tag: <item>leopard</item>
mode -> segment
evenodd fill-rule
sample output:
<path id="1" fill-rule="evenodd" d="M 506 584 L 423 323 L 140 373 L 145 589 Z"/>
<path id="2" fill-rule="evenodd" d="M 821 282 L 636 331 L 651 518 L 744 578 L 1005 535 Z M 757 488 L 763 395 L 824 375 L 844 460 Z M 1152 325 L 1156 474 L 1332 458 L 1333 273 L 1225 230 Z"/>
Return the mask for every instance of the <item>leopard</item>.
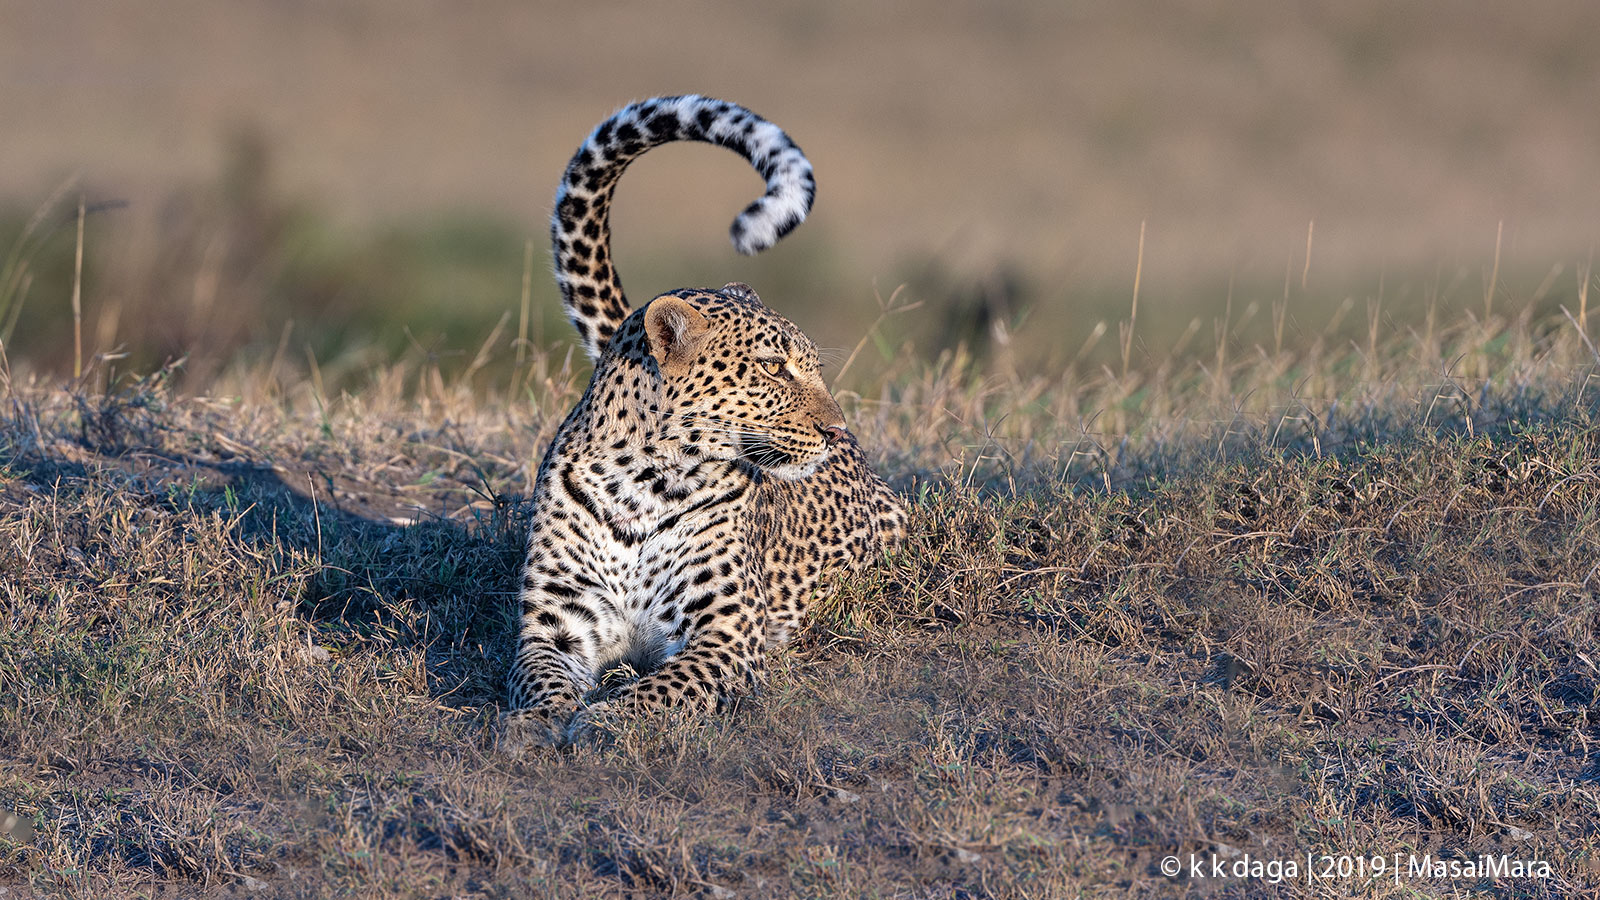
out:
<path id="1" fill-rule="evenodd" d="M 564 311 L 594 369 L 586 388 L 553 436 L 536 473 L 519 595 L 518 634 L 495 745 L 507 754 L 594 742 L 627 718 L 660 712 L 700 717 L 761 688 L 769 655 L 797 632 L 810 605 L 886 557 L 905 540 L 909 507 L 871 467 L 823 378 L 818 346 L 743 283 L 663 292 L 635 310 L 626 299 L 611 254 L 610 211 L 616 186 L 627 165 L 654 147 L 677 141 L 711 142 L 740 154 L 766 180 L 766 192 L 736 216 L 728 232 L 736 251 L 750 255 L 771 247 L 807 218 L 817 188 L 810 160 L 781 128 L 738 104 L 689 94 L 653 98 L 626 106 L 596 126 L 572 156 L 559 184 L 551 221 L 552 256 Z"/>

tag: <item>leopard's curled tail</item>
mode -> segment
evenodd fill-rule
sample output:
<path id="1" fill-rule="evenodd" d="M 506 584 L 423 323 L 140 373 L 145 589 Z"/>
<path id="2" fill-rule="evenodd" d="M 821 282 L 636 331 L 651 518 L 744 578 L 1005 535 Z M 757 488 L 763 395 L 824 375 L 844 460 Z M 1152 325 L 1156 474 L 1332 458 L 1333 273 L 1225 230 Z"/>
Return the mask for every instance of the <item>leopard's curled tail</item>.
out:
<path id="1" fill-rule="evenodd" d="M 739 253 L 754 254 L 770 247 L 805 219 L 813 203 L 816 188 L 811 165 L 800 149 L 778 126 L 735 104 L 695 95 L 652 98 L 623 108 L 596 127 L 569 162 L 556 197 L 551 229 L 555 271 L 565 312 L 574 325 L 590 360 L 597 360 L 630 310 L 611 258 L 609 212 L 615 186 L 629 163 L 653 147 L 676 141 L 701 141 L 721 145 L 742 155 L 766 180 L 767 192 L 744 209 L 729 227 L 732 241 Z"/>

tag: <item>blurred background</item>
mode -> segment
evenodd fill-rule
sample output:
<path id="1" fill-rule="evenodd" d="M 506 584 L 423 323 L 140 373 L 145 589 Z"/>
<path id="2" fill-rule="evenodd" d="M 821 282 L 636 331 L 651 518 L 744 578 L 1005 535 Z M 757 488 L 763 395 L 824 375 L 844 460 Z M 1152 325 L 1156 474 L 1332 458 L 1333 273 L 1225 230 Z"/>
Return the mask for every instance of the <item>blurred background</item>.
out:
<path id="1" fill-rule="evenodd" d="M 622 103 L 660 93 L 701 92 L 743 103 L 787 128 L 817 166 L 820 198 L 812 219 L 775 250 L 754 260 L 737 257 L 726 242 L 727 222 L 762 186 L 740 160 L 707 145 L 666 146 L 641 160 L 622 183 L 614 219 L 618 265 L 635 303 L 667 288 L 745 280 L 822 344 L 847 354 L 870 332 L 869 357 L 956 347 L 1036 370 L 1109 361 L 1140 281 L 1133 365 L 1167 358 L 1194 342 L 1288 340 L 1366 330 L 1375 304 L 1386 330 L 1403 328 L 1427 314 L 1484 316 L 1573 305 L 1600 230 L 1600 5 L 1574 0 L 1510 4 L 1349 0 L 1323 7 L 1275 2 L 814 2 L 413 2 L 0 0 L 0 332 L 11 367 L 52 376 L 71 372 L 78 208 L 85 208 L 80 306 L 84 354 L 117 353 L 126 369 L 187 355 L 186 376 L 198 385 L 239 360 L 321 361 L 326 378 L 359 381 L 362 369 L 416 353 L 460 371 L 484 350 L 505 360 L 519 334 L 525 272 L 531 274 L 529 341 L 559 349 L 571 341 L 550 282 L 545 226 L 558 173 L 587 130 Z"/>

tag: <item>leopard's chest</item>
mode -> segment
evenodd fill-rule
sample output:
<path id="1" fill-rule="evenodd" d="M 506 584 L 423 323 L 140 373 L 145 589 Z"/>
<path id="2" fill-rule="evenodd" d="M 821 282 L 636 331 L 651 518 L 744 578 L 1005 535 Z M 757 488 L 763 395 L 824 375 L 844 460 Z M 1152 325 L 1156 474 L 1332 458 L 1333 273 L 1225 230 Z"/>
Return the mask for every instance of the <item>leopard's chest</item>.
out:
<path id="1" fill-rule="evenodd" d="M 584 523 L 585 553 L 600 588 L 621 615 L 632 618 L 669 602 L 687 588 L 722 580 L 746 563 L 742 545 L 751 492 L 750 477 L 737 470 L 716 468 L 711 472 L 673 472 L 653 463 L 628 465 L 598 459 L 589 464 L 559 467 L 560 489 L 574 518 Z"/>
<path id="2" fill-rule="evenodd" d="M 619 482 L 608 472 L 590 471 L 590 480 L 575 479 L 579 495 L 592 498 L 581 514 L 595 526 L 581 575 L 592 584 L 603 644 L 608 647 L 603 662 L 630 658 L 641 671 L 679 651 L 693 628 L 712 610 L 724 610 L 729 602 L 744 604 L 757 601 L 760 595 L 744 589 L 753 582 L 746 575 L 752 559 L 744 541 L 748 486 L 736 479 L 712 479 L 686 490 L 659 489 L 643 470 L 626 475 L 619 483 L 635 485 L 631 492 L 611 489 Z"/>

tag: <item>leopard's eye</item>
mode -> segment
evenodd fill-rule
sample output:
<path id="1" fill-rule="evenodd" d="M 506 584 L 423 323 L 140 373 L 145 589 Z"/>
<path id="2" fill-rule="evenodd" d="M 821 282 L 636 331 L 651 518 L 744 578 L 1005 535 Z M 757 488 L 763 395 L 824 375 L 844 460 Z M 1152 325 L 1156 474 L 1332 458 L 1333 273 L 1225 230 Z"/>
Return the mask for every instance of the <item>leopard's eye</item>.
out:
<path id="1" fill-rule="evenodd" d="M 774 377 L 782 377 L 785 368 L 783 361 L 773 360 L 766 360 L 761 362 L 761 366 L 766 373 Z"/>

